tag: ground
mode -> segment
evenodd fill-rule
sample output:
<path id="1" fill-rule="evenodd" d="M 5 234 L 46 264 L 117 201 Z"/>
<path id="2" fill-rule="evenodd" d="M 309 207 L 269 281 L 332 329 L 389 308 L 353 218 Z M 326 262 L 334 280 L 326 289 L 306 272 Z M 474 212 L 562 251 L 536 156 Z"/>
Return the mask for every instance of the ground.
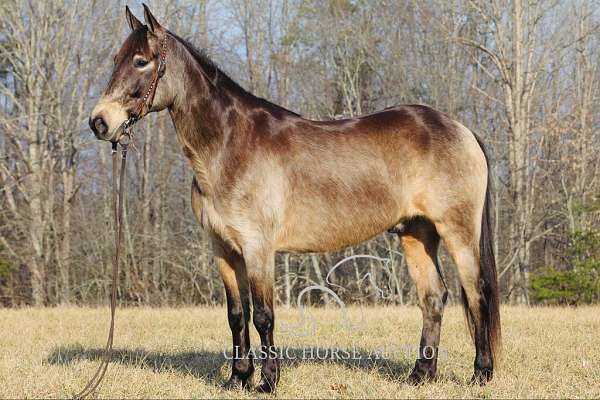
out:
<path id="1" fill-rule="evenodd" d="M 437 381 L 416 388 L 404 382 L 413 364 L 421 326 L 420 311 L 414 307 L 391 307 L 336 309 L 277 309 L 276 342 L 288 360 L 284 361 L 281 382 L 275 397 L 286 398 L 432 398 L 464 397 L 507 398 L 600 398 L 600 307 L 562 308 L 532 308 L 504 306 L 502 310 L 504 348 L 503 361 L 493 382 L 486 387 L 467 385 L 472 373 L 474 349 L 466 330 L 463 316 L 458 307 L 448 307 L 444 316 Z M 117 310 L 115 346 L 116 354 L 97 395 L 101 398 L 156 398 L 257 397 L 254 391 L 225 391 L 221 387 L 228 375 L 230 338 L 225 309 L 221 308 L 199 308 L 130 308 Z M 109 308 L 60 308 L 0 309 L 1 332 L 0 363 L 0 398 L 71 397 L 82 388 L 96 369 L 108 329 Z M 254 333 L 253 346 L 258 342 Z"/>

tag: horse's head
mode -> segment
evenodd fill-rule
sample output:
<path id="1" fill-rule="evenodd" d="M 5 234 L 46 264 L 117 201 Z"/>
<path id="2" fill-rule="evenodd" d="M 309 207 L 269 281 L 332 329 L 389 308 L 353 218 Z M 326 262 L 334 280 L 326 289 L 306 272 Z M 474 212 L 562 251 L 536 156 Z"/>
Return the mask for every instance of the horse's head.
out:
<path id="1" fill-rule="evenodd" d="M 126 6 L 126 16 L 131 32 L 114 58 L 114 70 L 106 88 L 92 112 L 89 121 L 90 127 L 98 139 L 112 141 L 117 141 L 121 135 L 126 121 L 131 117 L 140 118 L 146 113 L 152 111 L 159 111 L 167 107 L 169 102 L 167 84 L 160 78 L 164 72 L 164 66 L 161 62 L 161 56 L 165 56 L 167 32 L 157 21 L 151 13 L 146 5 L 144 5 L 144 16 L 146 25 L 142 24 Z"/>

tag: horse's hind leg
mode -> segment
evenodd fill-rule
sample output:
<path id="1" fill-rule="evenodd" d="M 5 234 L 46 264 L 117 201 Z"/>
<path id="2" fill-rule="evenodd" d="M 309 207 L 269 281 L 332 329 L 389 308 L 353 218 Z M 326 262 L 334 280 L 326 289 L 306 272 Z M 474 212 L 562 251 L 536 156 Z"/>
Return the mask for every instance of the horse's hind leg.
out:
<path id="1" fill-rule="evenodd" d="M 232 368 L 231 377 L 226 384 L 227 388 L 234 389 L 246 387 L 250 383 L 254 368 L 249 335 L 250 299 L 248 280 L 244 263 L 242 257 L 229 248 L 226 244 L 218 239 L 214 239 L 213 244 L 215 260 L 220 272 L 225 288 L 227 300 L 228 319 L 233 338 Z"/>
<path id="2" fill-rule="evenodd" d="M 278 354 L 274 345 L 273 333 L 275 321 L 274 317 L 273 296 L 274 274 L 274 256 L 273 252 L 267 251 L 249 251 L 244 254 L 244 258 L 247 266 L 249 281 L 252 295 L 253 309 L 253 321 L 261 340 L 261 355 L 262 360 L 261 379 L 256 389 L 258 392 L 273 393 L 280 378 L 280 368 Z"/>
<path id="3" fill-rule="evenodd" d="M 474 217 L 472 223 L 469 218 L 459 218 L 450 214 L 446 221 L 435 224 L 445 243 L 447 248 L 457 267 L 462 290 L 463 301 L 470 330 L 475 342 L 476 353 L 472 383 L 478 383 L 483 384 L 492 379 L 494 363 L 495 325 L 491 323 L 494 309 L 489 307 L 494 305 L 486 299 L 486 283 L 485 278 L 480 268 L 479 241 L 480 230 L 478 228 L 479 220 Z M 488 286 L 493 282 L 487 282 Z"/>
<path id="4" fill-rule="evenodd" d="M 419 348 L 419 356 L 416 361 L 414 368 L 409 377 L 409 383 L 418 384 L 435 376 L 437 367 L 438 348 L 440 337 L 440 330 L 443 311 L 447 296 L 447 291 L 439 269 L 437 254 L 440 238 L 433 224 L 426 219 L 418 218 L 408 222 L 402 234 L 400 235 L 410 275 L 416 283 L 419 305 L 422 311 L 423 323 L 421 338 Z"/>

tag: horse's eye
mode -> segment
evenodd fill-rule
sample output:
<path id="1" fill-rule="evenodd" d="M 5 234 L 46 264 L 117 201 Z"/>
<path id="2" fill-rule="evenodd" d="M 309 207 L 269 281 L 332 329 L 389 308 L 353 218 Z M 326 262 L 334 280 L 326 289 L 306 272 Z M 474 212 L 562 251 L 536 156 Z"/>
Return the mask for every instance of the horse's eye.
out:
<path id="1" fill-rule="evenodd" d="M 147 65 L 148 63 L 148 61 L 141 58 L 138 58 L 134 60 L 134 66 L 137 68 L 141 68 Z"/>

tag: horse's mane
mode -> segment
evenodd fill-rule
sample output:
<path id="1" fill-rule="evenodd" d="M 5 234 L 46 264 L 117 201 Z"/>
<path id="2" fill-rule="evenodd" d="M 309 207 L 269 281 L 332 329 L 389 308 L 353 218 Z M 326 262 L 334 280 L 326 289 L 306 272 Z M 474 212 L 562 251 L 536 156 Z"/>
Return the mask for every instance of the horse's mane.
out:
<path id="1" fill-rule="evenodd" d="M 190 42 L 169 31 L 169 34 L 175 38 L 179 43 L 183 45 L 205 74 L 217 88 L 222 87 L 244 97 L 251 99 L 256 103 L 268 109 L 291 114 L 296 116 L 300 115 L 263 98 L 258 97 L 245 89 L 226 74 L 214 61 L 210 59 L 205 50 L 197 48 Z"/>

